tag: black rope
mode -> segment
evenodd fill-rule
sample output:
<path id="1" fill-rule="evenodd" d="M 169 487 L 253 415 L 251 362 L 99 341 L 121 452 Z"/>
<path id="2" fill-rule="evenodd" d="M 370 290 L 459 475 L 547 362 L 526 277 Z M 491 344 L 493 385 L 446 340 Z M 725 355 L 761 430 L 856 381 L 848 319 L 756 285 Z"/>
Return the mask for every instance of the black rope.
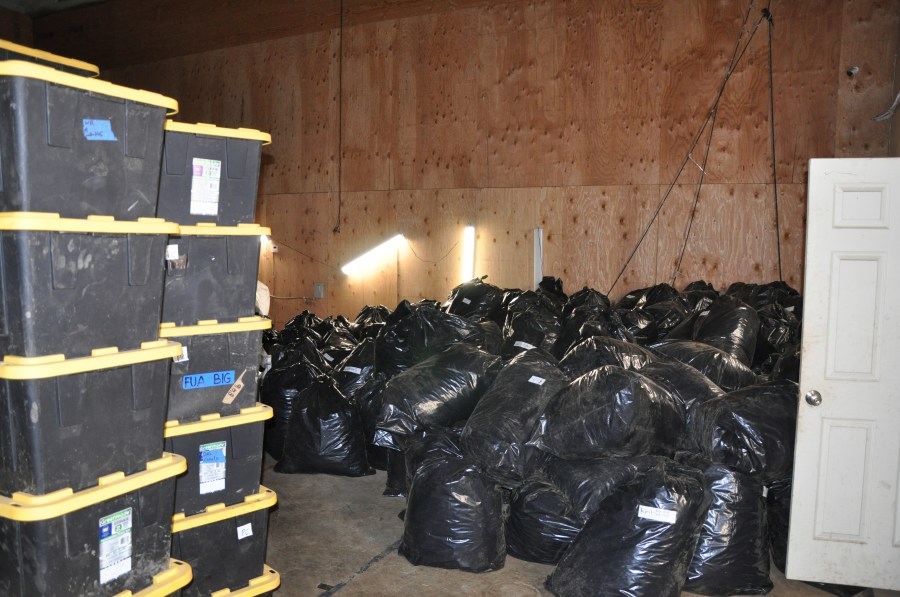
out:
<path id="1" fill-rule="evenodd" d="M 344 7 L 343 0 L 341 0 L 339 8 L 340 12 L 339 19 L 339 87 L 338 110 L 338 124 L 339 146 L 337 166 L 338 188 L 338 204 L 336 224 L 333 229 L 333 234 L 339 234 L 341 230 L 342 202 L 342 165 L 343 143 L 342 119 L 343 114 L 342 109 L 342 101 L 343 95 L 342 91 L 343 77 L 343 48 L 344 26 Z"/>
<path id="2" fill-rule="evenodd" d="M 774 203 L 775 229 L 777 253 L 778 280 L 783 282 L 780 227 L 779 204 L 777 177 L 776 145 L 775 130 L 774 85 L 773 60 L 772 31 L 774 27 L 774 19 L 769 9 L 772 0 L 762 12 L 764 17 L 768 22 L 768 49 L 769 83 L 770 134 L 772 161 L 772 172 Z"/>
<path id="3" fill-rule="evenodd" d="M 717 118 L 718 108 L 714 107 L 713 113 L 710 124 L 708 137 L 703 160 L 702 166 L 700 166 L 700 173 L 684 237 L 680 253 L 673 270 L 670 285 L 674 286 L 676 280 L 679 273 L 697 211 L 702 186 L 704 181 L 711 145 L 715 124 Z"/>
<path id="4" fill-rule="evenodd" d="M 654 213 L 606 294 L 611 294 L 652 227 L 675 186 L 699 141 L 703 133 L 715 114 L 731 75 L 752 41 L 761 23 L 763 16 L 758 19 L 747 41 L 742 48 L 741 43 L 744 37 L 755 0 L 751 0 L 744 17 L 735 45 L 730 62 L 711 107 L 704 121 L 693 138 L 690 146 L 666 191 L 658 204 Z"/>

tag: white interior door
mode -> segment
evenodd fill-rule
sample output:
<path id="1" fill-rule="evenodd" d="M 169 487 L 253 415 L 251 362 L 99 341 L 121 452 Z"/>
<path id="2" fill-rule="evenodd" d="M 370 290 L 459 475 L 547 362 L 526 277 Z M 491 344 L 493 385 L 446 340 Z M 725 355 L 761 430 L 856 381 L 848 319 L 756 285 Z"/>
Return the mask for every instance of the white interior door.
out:
<path id="1" fill-rule="evenodd" d="M 810 162 L 799 414 L 787 570 L 788 578 L 900 590 L 900 389 L 900 159 L 815 159 Z"/>

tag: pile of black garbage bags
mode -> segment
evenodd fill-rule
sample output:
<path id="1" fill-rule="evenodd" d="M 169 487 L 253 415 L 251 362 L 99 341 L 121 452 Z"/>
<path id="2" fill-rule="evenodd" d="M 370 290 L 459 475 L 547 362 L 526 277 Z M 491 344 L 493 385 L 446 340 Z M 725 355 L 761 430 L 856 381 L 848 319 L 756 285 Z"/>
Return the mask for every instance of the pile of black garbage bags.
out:
<path id="1" fill-rule="evenodd" d="M 266 449 L 278 462 L 275 471 L 360 476 L 387 469 L 385 495 L 406 497 L 401 554 L 414 564 L 483 572 L 503 567 L 506 556 L 555 565 L 546 588 L 560 596 L 608 594 L 676 596 L 683 590 L 707 595 L 764 594 L 770 590 L 769 561 L 784 567 L 798 395 L 801 296 L 785 283 L 734 284 L 722 294 L 705 282 L 695 282 L 680 291 L 664 283 L 631 292 L 616 303 L 589 287 L 567 296 L 558 279 L 545 278 L 536 291 L 501 289 L 477 278 L 454 289 L 446 302 L 402 302 L 392 311 L 382 306 L 364 308 L 353 322 L 341 317 L 323 319 L 304 311 L 264 341 L 273 363 L 262 381 L 261 396 L 276 411 L 265 435 Z"/>

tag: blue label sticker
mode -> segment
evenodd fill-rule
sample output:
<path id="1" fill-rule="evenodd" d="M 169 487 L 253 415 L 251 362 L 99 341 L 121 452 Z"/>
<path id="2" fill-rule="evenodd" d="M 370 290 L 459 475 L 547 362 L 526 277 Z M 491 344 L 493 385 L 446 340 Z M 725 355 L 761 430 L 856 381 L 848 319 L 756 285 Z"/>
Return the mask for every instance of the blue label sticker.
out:
<path id="1" fill-rule="evenodd" d="M 100 527 L 99 537 L 101 540 L 111 536 L 112 532 L 112 524 L 107 524 Z"/>
<path id="2" fill-rule="evenodd" d="M 235 370 L 189 375 L 182 376 L 182 388 L 185 390 L 191 390 L 217 386 L 229 385 L 233 385 L 235 381 Z"/>
<path id="3" fill-rule="evenodd" d="M 83 119 L 83 136 L 89 141 L 116 141 L 118 140 L 113 131 L 110 120 L 100 119 Z"/>

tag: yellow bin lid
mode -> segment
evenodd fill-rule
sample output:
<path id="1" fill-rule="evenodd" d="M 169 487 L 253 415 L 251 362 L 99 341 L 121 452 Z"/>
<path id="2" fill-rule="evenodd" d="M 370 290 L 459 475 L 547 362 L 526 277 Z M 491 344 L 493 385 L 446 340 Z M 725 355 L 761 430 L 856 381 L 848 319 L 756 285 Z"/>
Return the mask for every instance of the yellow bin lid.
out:
<path id="1" fill-rule="evenodd" d="M 178 342 L 163 340 L 142 343 L 140 349 L 119 352 L 118 347 L 95 348 L 90 356 L 67 359 L 64 354 L 58 354 L 34 357 L 26 357 L 11 355 L 6 355 L 0 363 L 0 379 L 15 380 L 31 380 L 77 374 L 143 363 L 181 356 L 182 346 Z"/>
<path id="2" fill-rule="evenodd" d="M 0 39 L 0 48 L 46 61 L 55 63 L 60 65 L 79 69 L 87 72 L 91 72 L 94 77 L 99 76 L 99 68 L 95 65 L 82 61 L 57 55 L 52 53 Z"/>
<path id="3" fill-rule="evenodd" d="M 224 416 L 218 413 L 204 415 L 197 421 L 182 423 L 176 419 L 165 422 L 164 438 L 169 438 L 199 433 L 263 421 L 273 418 L 274 414 L 272 407 L 258 402 L 255 406 L 241 409 L 239 414 Z"/>
<path id="4" fill-rule="evenodd" d="M 178 122 L 171 120 L 166 120 L 165 125 L 166 131 L 208 136 L 224 137 L 237 139 L 259 141 L 264 145 L 271 144 L 271 134 L 254 129 L 244 128 L 228 128 L 206 123 L 198 123 L 194 124 Z"/>
<path id="5" fill-rule="evenodd" d="M 202 222 L 195 225 L 184 225 L 180 226 L 179 236 L 262 236 L 271 234 L 271 229 L 255 223 L 242 223 L 235 226 L 218 226 L 217 224 L 208 222 Z"/>
<path id="6" fill-rule="evenodd" d="M 223 503 L 211 505 L 203 512 L 189 516 L 182 513 L 174 514 L 173 519 L 172 532 L 177 533 L 241 516 L 274 506 L 277 502 L 277 497 L 274 491 L 261 485 L 259 493 L 245 497 L 243 502 L 226 507 Z"/>
<path id="7" fill-rule="evenodd" d="M 151 585 L 135 593 L 129 590 L 118 593 L 113 597 L 165 597 L 184 587 L 191 582 L 193 574 L 191 567 L 188 563 L 173 559 L 169 559 L 169 568 L 153 577 Z"/>
<path id="8" fill-rule="evenodd" d="M 126 476 L 120 471 L 100 478 L 97 485 L 77 492 L 67 488 L 41 495 L 34 495 L 22 492 L 14 492 L 11 497 L 0 496 L 0 517 L 21 522 L 33 522 L 56 518 L 143 488 L 176 476 L 187 470 L 185 457 L 175 454 L 163 453 L 162 458 L 148 462 L 145 470 Z"/>
<path id="9" fill-rule="evenodd" d="M 277 589 L 280 585 L 281 581 L 279 573 L 267 565 L 264 565 L 264 574 L 251 580 L 246 586 L 236 590 L 224 589 L 212 592 L 210 597 L 254 597 Z"/>
<path id="10" fill-rule="evenodd" d="M 35 79 L 99 94 L 166 108 L 167 114 L 172 115 L 178 112 L 178 102 L 174 99 L 152 92 L 130 88 L 99 80 L 59 71 L 50 67 L 17 60 L 0 61 L 0 76 L 14 76 Z"/>
<path id="11" fill-rule="evenodd" d="M 178 234 L 179 227 L 176 223 L 168 222 L 160 218 L 139 218 L 135 221 L 127 220 L 117 220 L 112 216 L 90 215 L 83 219 L 69 218 L 62 218 L 58 213 L 36 212 L 2 212 L 0 216 L 0 231 L 43 231 L 94 234 L 164 234 L 171 235 Z"/>
<path id="12" fill-rule="evenodd" d="M 160 324 L 159 338 L 175 338 L 204 335 L 214 335 L 238 332 L 244 332 L 271 329 L 273 323 L 270 319 L 259 316 L 240 317 L 237 322 L 220 323 L 216 320 L 200 320 L 194 325 L 177 326 L 174 322 L 167 322 Z"/>

